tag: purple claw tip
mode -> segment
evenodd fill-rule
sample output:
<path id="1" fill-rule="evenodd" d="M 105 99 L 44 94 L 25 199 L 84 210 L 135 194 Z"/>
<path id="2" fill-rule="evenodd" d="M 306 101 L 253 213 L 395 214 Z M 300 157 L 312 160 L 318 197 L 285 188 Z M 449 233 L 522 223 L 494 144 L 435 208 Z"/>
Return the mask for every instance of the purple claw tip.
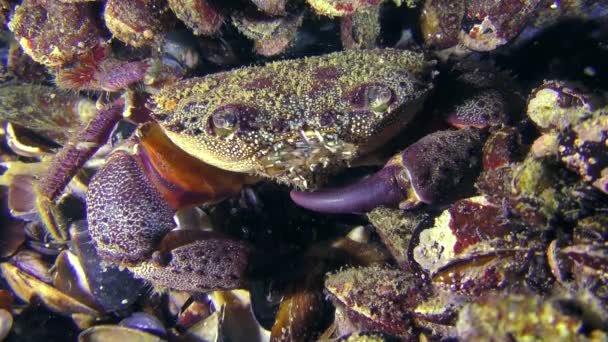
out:
<path id="1" fill-rule="evenodd" d="M 326 213 L 349 213 L 368 212 L 377 207 L 382 205 L 395 206 L 404 198 L 404 194 L 397 184 L 394 177 L 396 170 L 392 167 L 386 167 L 373 175 L 363 179 L 355 183 L 342 188 L 330 189 L 314 192 L 292 191 L 290 195 L 293 201 L 300 206 L 314 211 Z"/>

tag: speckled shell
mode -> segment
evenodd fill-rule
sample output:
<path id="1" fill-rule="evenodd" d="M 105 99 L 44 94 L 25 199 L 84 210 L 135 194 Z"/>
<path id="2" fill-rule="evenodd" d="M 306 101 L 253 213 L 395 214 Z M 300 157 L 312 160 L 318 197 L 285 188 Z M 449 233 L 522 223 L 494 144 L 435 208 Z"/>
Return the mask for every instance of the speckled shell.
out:
<path id="1" fill-rule="evenodd" d="M 106 163 L 93 178 L 88 188 L 86 201 L 87 205 L 87 218 L 90 234 L 96 245 L 99 256 L 106 261 L 130 264 L 142 261 L 150 257 L 154 249 L 163 236 L 175 226 L 173 219 L 173 211 L 147 179 L 136 160 L 125 152 L 117 151 L 111 155 Z"/>
<path id="2" fill-rule="evenodd" d="M 569 315 L 559 311 L 561 306 L 533 295 L 526 295 L 512 294 L 508 296 L 489 296 L 483 300 L 468 305 L 461 311 L 457 326 L 459 339 L 466 340 L 559 340 L 563 341 L 570 340 L 585 340 L 580 331 L 583 323 L 577 315 Z M 593 333 L 598 340 L 605 340 L 606 334 L 598 330 Z"/>
<path id="3" fill-rule="evenodd" d="M 357 325 L 361 331 L 378 331 L 402 337 L 411 337 L 411 328 L 413 324 L 411 320 L 411 314 L 416 305 L 427 298 L 431 291 L 417 275 L 379 266 L 370 266 L 359 268 L 351 268 L 329 275 L 325 282 L 325 288 L 334 302 L 345 306 L 350 320 Z"/>
<path id="4" fill-rule="evenodd" d="M 101 30 L 93 12 L 93 7 L 88 4 L 72 3 L 63 3 L 56 1 L 26 0 L 17 6 L 8 27 L 15 35 L 24 51 L 36 61 L 47 66 L 59 66 L 73 61 L 76 56 L 88 52 L 103 40 Z"/>
<path id="5" fill-rule="evenodd" d="M 220 28 L 223 22 L 223 18 L 216 8 L 211 5 L 207 0 L 168 0 L 168 4 L 177 17 L 182 21 L 197 35 L 208 35 L 216 33 Z"/>
<path id="6" fill-rule="evenodd" d="M 459 200 L 437 217 L 433 227 L 419 231 L 414 239 L 419 242 L 413 247 L 412 256 L 422 269 L 429 273 L 435 287 L 470 296 L 477 296 L 491 290 L 512 284 L 520 280 L 521 275 L 530 263 L 530 252 L 540 247 L 537 239 L 520 226 L 509 221 L 503 212 L 503 208 L 489 202 L 482 195 L 470 198 Z"/>
<path id="7" fill-rule="evenodd" d="M 212 165 L 233 171 L 254 172 L 305 188 L 317 185 L 314 175 L 321 170 L 331 172 L 343 166 L 359 155 L 381 145 L 397 133 L 413 116 L 432 87 L 430 64 L 425 61 L 422 54 L 394 49 L 347 51 L 315 57 L 271 63 L 265 66 L 239 69 L 184 81 L 162 90 L 154 99 L 155 116 L 171 139 L 185 151 Z M 214 132 L 214 114 L 228 112 L 236 126 L 230 134 L 223 136 Z M 369 101 L 378 91 L 387 96 L 387 106 L 374 111 Z"/>
<path id="8" fill-rule="evenodd" d="M 159 0 L 134 0 L 128 1 L 112 0 L 108 0 L 105 5 L 104 14 L 105 24 L 114 37 L 134 47 L 140 47 L 148 44 L 152 44 L 161 39 L 162 32 L 172 24 L 167 5 L 165 1 Z"/>

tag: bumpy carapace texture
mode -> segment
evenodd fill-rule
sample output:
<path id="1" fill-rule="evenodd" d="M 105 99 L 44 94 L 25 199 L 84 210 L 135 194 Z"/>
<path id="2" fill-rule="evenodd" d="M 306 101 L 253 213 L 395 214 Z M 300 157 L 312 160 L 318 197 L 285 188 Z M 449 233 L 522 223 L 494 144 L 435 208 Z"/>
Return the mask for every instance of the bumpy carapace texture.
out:
<path id="1" fill-rule="evenodd" d="M 304 188 L 315 187 L 319 181 L 319 175 L 336 171 L 358 156 L 380 146 L 402 129 L 419 109 L 424 99 L 432 88 L 432 63 L 428 63 L 421 54 L 409 51 L 390 49 L 347 51 L 315 57 L 271 63 L 265 66 L 244 68 L 180 82 L 164 89 L 155 96 L 153 106 L 155 116 L 171 140 L 187 152 L 208 163 L 227 170 L 255 173 Z"/>
<path id="2" fill-rule="evenodd" d="M 452 190 L 466 180 L 468 175 L 475 174 L 480 164 L 478 159 L 482 148 L 484 136 L 480 131 L 472 128 L 453 131 L 439 131 L 424 137 L 395 157 L 389 163 L 394 161 L 402 164 L 407 171 L 407 177 L 416 196 L 401 204 L 401 208 L 409 208 L 410 203 L 414 204 L 418 201 L 426 203 L 439 203 L 453 195 L 448 189 Z"/>
<path id="3" fill-rule="evenodd" d="M 129 268 L 138 277 L 143 278 L 153 283 L 157 288 L 169 288 L 182 291 L 202 291 L 214 289 L 233 289 L 246 287 L 248 266 L 252 250 L 246 242 L 224 238 L 209 237 L 163 252 L 156 252 L 151 260 Z"/>
<path id="4" fill-rule="evenodd" d="M 95 242 L 99 256 L 106 261 L 117 263 L 134 264 L 149 258 L 156 246 L 167 232 L 174 228 L 173 215 L 173 210 L 165 201 L 161 195 L 152 185 L 143 173 L 142 168 L 136 160 L 125 152 L 117 151 L 111 155 L 105 165 L 98 171 L 89 184 L 86 201 L 87 205 L 87 218 L 90 235 Z"/>
<path id="5" fill-rule="evenodd" d="M 466 99 L 460 104 L 454 107 L 452 111 L 447 114 L 447 121 L 454 126 L 459 127 L 472 127 L 483 128 L 489 126 L 498 126 L 507 121 L 508 106 L 505 102 L 505 98 L 499 90 L 492 89 L 480 91 L 480 92 Z"/>

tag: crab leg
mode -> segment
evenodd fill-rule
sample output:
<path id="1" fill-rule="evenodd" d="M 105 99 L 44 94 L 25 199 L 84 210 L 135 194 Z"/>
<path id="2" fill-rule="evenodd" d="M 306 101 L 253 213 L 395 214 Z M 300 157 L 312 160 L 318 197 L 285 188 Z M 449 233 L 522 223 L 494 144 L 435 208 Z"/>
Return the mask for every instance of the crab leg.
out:
<path id="1" fill-rule="evenodd" d="M 367 212 L 378 206 L 398 206 L 402 209 L 411 209 L 422 203 L 432 204 L 444 201 L 448 197 L 453 196 L 456 189 L 465 184 L 470 175 L 474 175 L 478 165 L 483 141 L 481 131 L 472 128 L 453 131 L 441 131 L 428 135 L 394 156 L 383 168 L 375 174 L 343 188 L 310 192 L 292 191 L 291 196 L 292 200 L 299 205 L 312 210 L 329 213 Z"/>
<path id="2" fill-rule="evenodd" d="M 122 117 L 125 100 L 121 97 L 105 107 L 79 132 L 71 137 L 61 150 L 54 156 L 49 166 L 49 170 L 39 181 L 36 187 L 37 205 L 41 219 L 53 238 L 57 240 L 67 240 L 67 232 L 54 203 L 77 172 L 108 138 L 114 126 Z"/>

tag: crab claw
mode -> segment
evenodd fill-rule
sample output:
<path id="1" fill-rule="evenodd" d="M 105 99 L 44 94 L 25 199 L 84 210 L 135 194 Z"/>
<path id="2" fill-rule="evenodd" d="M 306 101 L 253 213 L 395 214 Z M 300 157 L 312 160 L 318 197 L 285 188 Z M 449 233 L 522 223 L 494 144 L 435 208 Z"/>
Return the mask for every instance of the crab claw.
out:
<path id="1" fill-rule="evenodd" d="M 402 209 L 411 209 L 422 203 L 432 204 L 444 201 L 448 197 L 453 196 L 456 189 L 475 174 L 478 168 L 483 138 L 482 132 L 474 127 L 455 131 L 439 131 L 424 137 L 396 155 L 377 173 L 356 183 L 342 188 L 323 190 L 316 192 L 291 191 L 291 198 L 297 204 L 310 210 L 329 213 L 367 212 L 378 206 L 398 206 Z"/>
<path id="2" fill-rule="evenodd" d="M 315 192 L 292 191 L 290 195 L 293 201 L 297 204 L 308 209 L 319 212 L 332 213 L 365 212 L 369 211 L 378 206 L 384 205 L 391 206 L 398 202 L 407 195 L 403 193 L 401 186 L 398 184 L 399 170 L 397 165 L 387 165 L 383 169 L 376 173 L 355 183 L 342 188 L 330 189 L 326 189 Z"/>

